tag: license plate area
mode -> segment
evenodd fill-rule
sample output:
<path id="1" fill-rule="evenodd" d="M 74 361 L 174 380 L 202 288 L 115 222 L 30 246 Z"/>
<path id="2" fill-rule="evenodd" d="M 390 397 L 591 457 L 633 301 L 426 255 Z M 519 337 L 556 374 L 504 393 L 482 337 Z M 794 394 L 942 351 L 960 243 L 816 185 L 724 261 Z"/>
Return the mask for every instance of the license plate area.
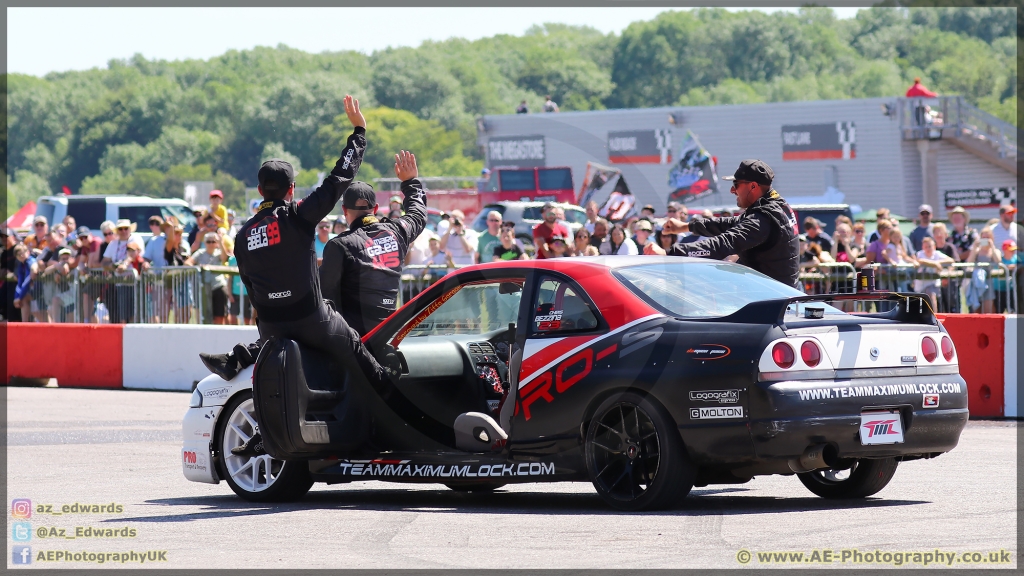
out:
<path id="1" fill-rule="evenodd" d="M 896 444 L 904 442 L 904 432 L 901 411 L 897 409 L 862 410 L 859 432 L 862 445 Z"/>

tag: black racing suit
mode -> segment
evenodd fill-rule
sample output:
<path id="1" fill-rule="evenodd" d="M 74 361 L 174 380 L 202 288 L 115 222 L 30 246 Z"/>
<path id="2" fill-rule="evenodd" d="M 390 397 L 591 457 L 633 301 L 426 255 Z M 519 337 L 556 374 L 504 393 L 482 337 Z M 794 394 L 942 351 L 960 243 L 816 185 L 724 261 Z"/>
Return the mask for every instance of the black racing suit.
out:
<path id="1" fill-rule="evenodd" d="M 402 182 L 404 216 L 395 220 L 368 215 L 350 224 L 350 228 L 326 243 L 319 273 L 323 296 L 333 302 L 349 325 L 363 336 L 391 314 L 396 308 L 402 268 L 409 246 L 424 229 L 427 215 L 424 190 L 420 181 L 415 178 Z"/>
<path id="2" fill-rule="evenodd" d="M 670 255 L 722 259 L 733 254 L 739 255 L 738 262 L 789 286 L 795 287 L 799 279 L 799 248 L 795 215 L 782 197 L 773 189 L 749 207 L 739 216 L 701 219 L 690 222 L 688 229 L 696 235 L 710 237 L 693 243 L 676 243 L 666 252 Z"/>
<path id="3" fill-rule="evenodd" d="M 325 304 L 321 294 L 314 244 L 315 226 L 330 213 L 354 178 L 366 147 L 365 128 L 356 127 L 333 170 L 321 186 L 299 201 L 272 200 L 263 202 L 254 216 L 245 223 L 236 236 L 235 251 L 240 277 L 257 313 L 260 337 L 263 341 L 272 336 L 294 340 L 302 345 L 325 352 L 348 368 L 357 366 L 372 384 L 385 380 L 384 371 L 361 342 L 359 334 L 346 323 L 342 316 Z"/>

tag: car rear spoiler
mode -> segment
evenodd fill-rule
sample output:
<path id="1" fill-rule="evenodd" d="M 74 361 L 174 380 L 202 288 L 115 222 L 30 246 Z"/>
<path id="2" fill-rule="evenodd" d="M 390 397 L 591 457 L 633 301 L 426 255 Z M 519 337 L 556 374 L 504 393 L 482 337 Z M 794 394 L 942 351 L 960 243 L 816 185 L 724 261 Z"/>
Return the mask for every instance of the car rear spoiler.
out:
<path id="1" fill-rule="evenodd" d="M 856 313 L 852 315 L 893 321 L 904 323 L 938 325 L 938 321 L 931 309 L 930 299 L 928 295 L 920 293 L 864 292 L 853 294 L 827 294 L 798 296 L 753 302 L 719 321 L 780 325 L 784 324 L 785 313 L 789 306 L 806 302 L 863 301 L 873 301 L 878 302 L 887 301 L 898 303 L 890 311 L 876 313 Z"/>

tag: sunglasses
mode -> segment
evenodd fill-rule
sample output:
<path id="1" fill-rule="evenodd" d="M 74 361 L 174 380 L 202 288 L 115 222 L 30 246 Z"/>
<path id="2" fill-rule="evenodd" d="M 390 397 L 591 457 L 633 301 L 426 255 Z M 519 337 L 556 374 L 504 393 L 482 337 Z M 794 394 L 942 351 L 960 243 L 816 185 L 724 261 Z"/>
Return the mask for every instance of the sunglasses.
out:
<path id="1" fill-rule="evenodd" d="M 502 220 L 493 219 L 489 219 L 486 221 L 496 223 L 500 223 L 501 221 Z"/>
<path id="2" fill-rule="evenodd" d="M 331 226 L 327 225 L 322 225 L 317 227 L 319 228 L 317 229 L 325 230 L 329 230 Z"/>
<path id="3" fill-rule="evenodd" d="M 217 242 L 213 240 L 208 240 L 210 241 L 205 241 L 205 244 L 209 245 L 213 245 L 217 244 Z"/>
<path id="4" fill-rule="evenodd" d="M 46 224 L 41 222 L 33 224 L 36 227 L 42 227 L 46 226 Z"/>

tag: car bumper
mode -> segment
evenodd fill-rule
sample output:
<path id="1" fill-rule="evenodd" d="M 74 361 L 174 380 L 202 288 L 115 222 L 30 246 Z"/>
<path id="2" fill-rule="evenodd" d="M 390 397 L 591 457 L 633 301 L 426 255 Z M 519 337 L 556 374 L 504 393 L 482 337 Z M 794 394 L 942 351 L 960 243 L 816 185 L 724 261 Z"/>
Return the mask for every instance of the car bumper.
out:
<path id="1" fill-rule="evenodd" d="M 216 422 L 223 406 L 213 406 L 212 407 L 190 408 L 186 413 L 182 423 L 183 441 L 181 460 L 184 475 L 189 481 L 217 484 L 220 480 L 217 474 L 212 453 L 212 446 Z"/>
<path id="2" fill-rule="evenodd" d="M 758 384 L 764 404 L 761 409 L 753 410 L 750 428 L 756 454 L 759 459 L 796 459 L 810 446 L 829 443 L 837 449 L 840 458 L 877 458 L 899 456 L 927 456 L 950 451 L 956 446 L 969 417 L 966 382 L 957 374 L 928 377 L 864 379 L 844 381 L 790 381 Z M 896 409 L 900 412 L 905 441 L 895 444 L 863 445 L 860 438 L 861 413 L 875 409 Z"/>

